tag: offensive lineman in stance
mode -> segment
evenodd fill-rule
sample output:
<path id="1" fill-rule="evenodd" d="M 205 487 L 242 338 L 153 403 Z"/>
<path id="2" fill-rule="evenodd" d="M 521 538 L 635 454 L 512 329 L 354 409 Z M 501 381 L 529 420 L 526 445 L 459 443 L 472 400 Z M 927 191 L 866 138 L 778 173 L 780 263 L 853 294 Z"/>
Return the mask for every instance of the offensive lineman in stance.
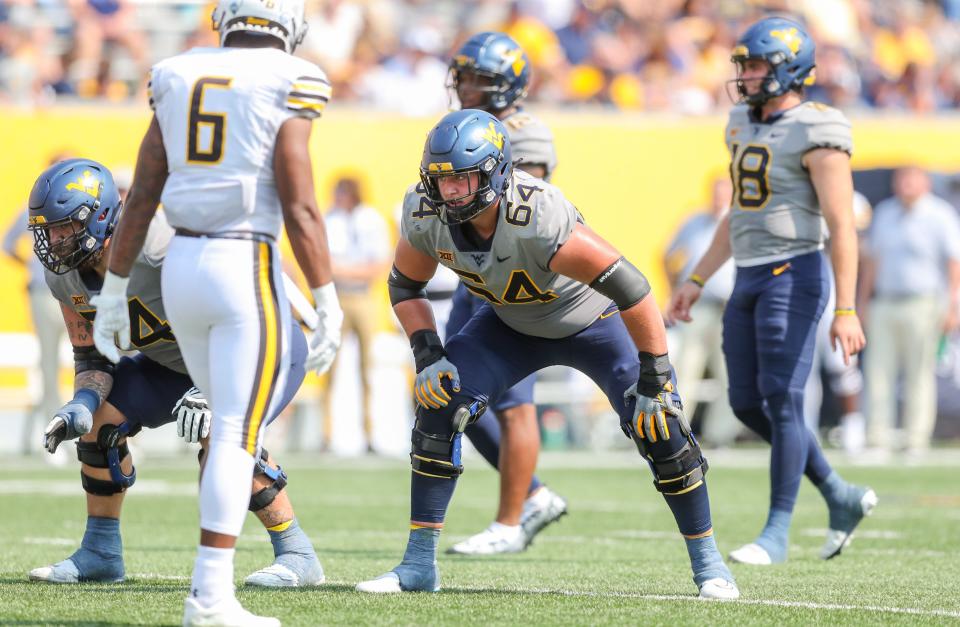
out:
<path id="1" fill-rule="evenodd" d="M 127 284 L 132 263 L 141 249 L 150 220 L 162 200 L 169 223 L 176 229 L 162 271 L 163 300 L 188 370 L 197 387 L 208 394 L 213 416 L 210 444 L 200 490 L 200 542 L 189 596 L 185 602 L 183 624 L 278 625 L 278 620 L 249 614 L 236 599 L 233 587 L 233 556 L 246 511 L 243 477 L 251 477 L 265 419 L 279 402 L 290 357 L 288 328 L 290 315 L 282 283 L 276 242 L 284 223 L 296 258 L 316 301 L 319 324 L 311 343 L 311 365 L 328 366 L 339 344 L 342 315 L 331 280 L 330 263 L 323 221 L 316 204 L 308 145 L 313 120 L 321 114 L 330 96 L 330 86 L 320 68 L 291 54 L 305 34 L 303 0 L 221 0 L 213 11 L 213 23 L 221 38 L 221 48 L 196 48 L 155 65 L 151 75 L 151 104 L 155 115 L 141 145 L 133 188 L 120 223 L 94 326 L 95 345 L 109 357 L 117 357 L 112 336 L 129 343 L 129 320 L 125 313 Z"/>
<path id="2" fill-rule="evenodd" d="M 814 43 L 800 24 L 784 18 L 766 18 L 751 26 L 740 38 L 731 56 L 739 71 L 736 83 L 742 104 L 732 109 L 726 131 L 735 191 L 731 210 L 719 224 L 714 239 L 687 282 L 674 293 L 668 312 L 669 319 L 690 320 L 690 307 L 699 299 L 704 282 L 732 255 L 737 267 L 734 289 L 723 316 L 723 346 L 729 377 L 729 400 L 737 418 L 771 444 L 771 496 L 767 522 L 756 540 L 730 553 L 733 561 L 759 566 L 786 561 L 789 529 L 801 478 L 805 474 L 818 487 L 829 507 L 829 532 L 820 556 L 826 560 L 838 555 L 849 542 L 856 527 L 877 503 L 875 491 L 847 483 L 831 468 L 803 417 L 804 387 L 811 368 L 817 325 L 828 298 L 829 278 L 823 249 L 825 219 L 831 235 L 831 256 L 836 282 L 836 310 L 830 333 L 835 347 L 843 352 L 845 362 L 863 348 L 866 341 L 854 308 L 858 248 L 853 215 L 853 190 L 850 162 L 852 143 L 849 121 L 837 110 L 802 99 L 802 87 L 814 81 Z"/>
<path id="3" fill-rule="evenodd" d="M 436 553 L 446 511 L 462 468 L 460 456 L 461 434 L 483 412 L 488 401 L 536 370 L 558 364 L 580 369 L 601 387 L 620 416 L 621 426 L 650 465 L 656 488 L 663 493 L 686 542 L 695 581 L 703 598 L 737 598 L 740 594 L 715 544 L 705 480 L 706 463 L 684 417 L 672 379 L 663 323 L 644 275 L 583 223 L 581 216 L 559 189 L 512 167 L 510 142 L 504 125 L 489 113 L 468 109 L 446 115 L 428 135 L 420 167 L 421 183 L 409 189 L 405 195 L 402 232 L 388 286 L 395 312 L 410 340 L 417 366 L 414 394 L 419 404 L 412 436 L 411 529 L 403 561 L 389 573 L 357 585 L 358 591 L 376 593 L 440 590 Z M 494 305 L 481 310 L 443 347 L 423 288 L 440 262 L 456 271 L 469 289 Z"/>
<path id="4" fill-rule="evenodd" d="M 72 159 L 54 164 L 40 175 L 30 196 L 30 230 L 34 233 L 35 253 L 46 269 L 45 278 L 53 296 L 59 301 L 75 358 L 75 397 L 54 416 L 44 434 L 44 447 L 52 454 L 62 441 L 80 436 L 77 446 L 83 488 L 87 493 L 87 523 L 81 547 L 64 561 L 31 570 L 30 579 L 54 583 L 117 582 L 125 577 L 119 521 L 125 492 L 137 479 L 125 440 L 145 427 L 154 428 L 178 420 L 178 428 L 188 441 L 203 441 L 211 419 L 204 399 L 187 374 L 179 346 L 168 325 L 161 295 L 161 265 L 173 233 L 161 213 L 152 220 L 145 247 L 132 269 L 128 297 L 129 315 L 136 333 L 130 341 L 141 354 L 122 358 L 116 367 L 93 346 L 91 327 L 97 311 L 89 305 L 102 283 L 111 237 L 122 206 L 110 171 L 99 163 L 85 159 Z M 314 585 L 323 582 L 323 571 L 308 538 L 297 522 L 285 488 L 287 476 L 262 449 L 256 467 L 249 507 L 269 531 L 276 562 L 246 578 L 248 584 L 273 587 Z M 292 357 L 283 400 L 267 421 L 271 421 L 295 395 L 305 375 L 306 342 L 301 330 L 292 325 Z"/>
<path id="5" fill-rule="evenodd" d="M 540 531 L 567 513 L 566 501 L 541 482 L 534 474 L 540 445 L 540 435 L 533 398 L 535 375 L 531 374 L 490 401 L 491 412 L 486 413 L 466 429 L 465 434 L 485 459 L 500 472 L 500 500 L 496 520 L 483 531 L 449 548 L 448 553 L 469 555 L 511 553 L 523 551 Z M 473 36 L 463 44 L 450 62 L 448 88 L 454 90 L 462 108 L 487 111 L 502 121 L 509 134 L 514 167 L 549 182 L 557 163 L 552 133 L 545 125 L 522 108 L 532 73 L 530 61 L 517 43 L 505 33 L 483 32 Z M 457 287 L 446 328 L 446 338 L 455 335 L 480 308 L 491 306 L 483 298 L 473 294 L 462 281 Z"/>

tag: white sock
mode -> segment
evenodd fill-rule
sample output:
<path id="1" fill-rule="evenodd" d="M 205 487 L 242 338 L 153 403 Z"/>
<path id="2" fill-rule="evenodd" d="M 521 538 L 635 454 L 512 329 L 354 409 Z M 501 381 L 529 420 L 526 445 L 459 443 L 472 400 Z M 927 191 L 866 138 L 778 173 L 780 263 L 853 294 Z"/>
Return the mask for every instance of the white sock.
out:
<path id="1" fill-rule="evenodd" d="M 239 536 L 247 514 L 250 497 L 250 486 L 253 476 L 254 458 L 241 447 L 218 441 L 212 441 L 208 451 L 199 490 L 200 504 L 200 523 L 202 529 L 230 536 Z"/>
<path id="2" fill-rule="evenodd" d="M 865 428 L 866 430 L 865 418 L 861 412 L 852 412 L 842 416 L 840 422 L 842 429 L 842 442 L 844 450 L 849 454 L 857 454 L 863 451 L 866 441 Z"/>
<path id="3" fill-rule="evenodd" d="M 213 548 L 215 547 L 199 546 L 192 579 L 191 594 L 203 607 L 210 607 L 224 599 L 234 598 L 234 585 L 233 581 L 235 549 Z"/>
<path id="4" fill-rule="evenodd" d="M 521 525 L 506 525 L 496 521 L 493 521 L 490 526 L 489 529 L 493 532 L 502 537 L 505 537 L 512 540 L 516 538 L 521 532 Z"/>

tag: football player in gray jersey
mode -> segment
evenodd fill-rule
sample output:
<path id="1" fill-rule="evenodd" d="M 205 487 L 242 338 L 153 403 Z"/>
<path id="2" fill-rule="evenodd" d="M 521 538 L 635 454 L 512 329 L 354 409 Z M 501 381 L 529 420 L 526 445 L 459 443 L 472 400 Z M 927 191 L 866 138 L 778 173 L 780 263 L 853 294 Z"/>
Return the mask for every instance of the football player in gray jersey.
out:
<path id="1" fill-rule="evenodd" d="M 86 159 L 73 159 L 53 164 L 38 179 L 30 195 L 29 212 L 35 252 L 45 268 L 45 278 L 54 297 L 60 302 L 75 361 L 74 398 L 57 412 L 44 432 L 44 447 L 52 454 L 63 441 L 76 439 L 83 488 L 87 493 L 87 524 L 80 548 L 64 561 L 31 570 L 30 579 L 55 583 L 118 582 L 125 577 L 119 522 L 125 492 L 137 480 L 126 439 L 142 430 L 177 421 L 179 433 L 189 442 L 201 442 L 201 464 L 212 419 L 203 394 L 193 386 L 166 317 L 161 296 L 161 264 L 173 231 L 160 214 L 151 223 L 146 245 L 131 274 L 128 294 L 132 344 L 140 354 L 122 358 L 116 366 L 99 353 L 93 343 L 92 324 L 97 310 L 91 303 L 99 292 L 105 270 L 106 252 L 122 205 L 110 171 L 100 164 Z M 287 476 L 264 450 L 253 478 L 250 507 L 269 531 L 275 554 L 275 563 L 248 576 L 247 584 L 273 587 L 314 585 L 323 581 L 323 572 L 309 539 L 299 526 L 285 488 Z M 300 356 L 292 360 L 284 406 L 292 399 L 305 375 L 306 340 L 298 327 L 291 331 Z"/>
<path id="2" fill-rule="evenodd" d="M 839 111 L 803 99 L 803 86 L 814 81 L 814 43 L 799 23 L 783 18 L 766 18 L 752 25 L 739 39 L 731 57 L 739 72 L 735 83 L 742 103 L 732 109 L 726 131 L 734 189 L 732 209 L 718 227 L 714 240 L 684 285 L 673 294 L 667 317 L 690 321 L 690 308 L 700 296 L 705 283 L 732 254 L 737 267 L 734 289 L 724 314 L 723 344 L 728 370 L 730 404 L 739 419 L 771 444 L 771 496 L 767 522 L 756 540 L 730 553 L 733 561 L 761 565 L 786 561 L 790 523 L 802 475 L 806 474 L 823 494 L 829 509 L 829 532 L 820 556 L 826 560 L 839 554 L 848 543 L 855 528 L 878 502 L 873 490 L 847 483 L 831 468 L 803 419 L 804 386 L 811 369 L 817 324 L 827 302 L 829 286 L 827 263 L 822 252 L 824 218 L 831 233 L 831 259 L 836 280 L 836 307 L 830 335 L 835 348 L 842 351 L 845 363 L 865 346 L 865 338 L 853 304 L 857 270 L 857 238 L 854 226 L 850 125 Z"/>
<path id="3" fill-rule="evenodd" d="M 705 480 L 706 462 L 683 414 L 667 353 L 665 327 L 645 276 L 581 221 L 580 214 L 558 188 L 513 168 L 510 141 L 503 123 L 489 113 L 469 109 L 447 114 L 428 135 L 420 166 L 421 183 L 407 190 L 401 236 L 388 284 L 395 314 L 410 339 L 418 371 L 413 392 L 418 405 L 412 436 L 411 512 L 409 541 L 402 562 L 388 573 L 357 585 L 359 592 L 438 591 L 440 584 L 436 558 L 440 532 L 459 475 L 463 472 L 460 449 L 462 432 L 483 413 L 486 405 L 519 380 L 544 367 L 561 364 L 581 370 L 598 384 L 620 417 L 621 427 L 650 466 L 656 489 L 662 492 L 686 543 L 695 582 L 702 598 L 736 598 L 740 594 L 715 544 Z M 468 290 L 489 302 L 445 346 L 441 343 L 424 287 L 440 263 L 455 271 Z"/>
<path id="4" fill-rule="evenodd" d="M 490 411 L 469 427 L 465 433 L 475 447 L 493 467 L 500 471 L 500 501 L 495 521 L 484 531 L 450 547 L 447 552 L 466 555 L 512 553 L 525 550 L 538 532 L 567 513 L 566 501 L 541 482 L 534 473 L 540 446 L 540 435 L 533 398 L 535 375 L 530 375 L 491 401 Z M 516 41 L 505 34 L 497 32 L 483 32 L 470 37 L 450 61 L 448 88 L 453 91 L 462 108 L 484 110 L 501 120 L 508 131 L 514 166 L 548 182 L 557 164 L 552 134 L 546 126 L 523 109 L 521 103 L 526 96 L 532 70 L 529 60 Z M 477 311 L 489 305 L 461 284 L 456 290 L 446 328 L 446 338 L 455 335 Z"/>

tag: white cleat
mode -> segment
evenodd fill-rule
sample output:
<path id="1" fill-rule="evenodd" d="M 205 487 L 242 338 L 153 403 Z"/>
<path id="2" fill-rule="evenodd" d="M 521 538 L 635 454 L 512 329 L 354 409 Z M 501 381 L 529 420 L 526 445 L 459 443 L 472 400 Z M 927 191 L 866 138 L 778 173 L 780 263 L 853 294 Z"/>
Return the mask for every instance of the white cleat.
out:
<path id="1" fill-rule="evenodd" d="M 257 571 L 246 577 L 244 581 L 245 585 L 274 588 L 289 587 L 301 587 L 316 586 L 324 583 L 325 579 L 321 572 L 319 578 L 312 580 L 302 580 L 298 574 L 282 564 L 274 563 Z"/>
<path id="2" fill-rule="evenodd" d="M 33 581 L 41 581 L 51 583 L 79 583 L 79 572 L 74 562 L 68 558 L 52 565 L 35 568 L 29 572 L 29 579 Z"/>
<path id="3" fill-rule="evenodd" d="M 536 535 L 549 525 L 558 520 L 567 513 L 567 502 L 559 495 L 551 490 L 547 486 L 543 486 L 524 501 L 521 517 L 521 524 L 525 537 L 525 546 L 529 546 Z"/>
<path id="4" fill-rule="evenodd" d="M 734 562 L 752 565 L 772 565 L 772 560 L 767 551 L 760 546 L 754 543 L 750 543 L 729 553 L 729 559 Z"/>
<path id="5" fill-rule="evenodd" d="M 718 577 L 706 581 L 700 585 L 699 598 L 704 599 L 734 600 L 740 597 L 739 591 L 735 583 L 726 580 Z"/>
<path id="6" fill-rule="evenodd" d="M 842 530 L 828 529 L 826 540 L 819 554 L 821 559 L 828 560 L 839 555 L 843 549 L 850 545 L 857 525 L 866 517 L 871 515 L 878 503 L 878 497 L 876 493 L 873 489 L 868 488 L 861 498 L 860 503 L 861 515 L 849 530 Z"/>
<path id="7" fill-rule="evenodd" d="M 361 582 L 356 585 L 355 589 L 359 592 L 377 594 L 390 594 L 403 592 L 397 573 L 391 571 L 374 579 Z"/>
<path id="8" fill-rule="evenodd" d="M 452 546 L 447 550 L 447 554 L 474 555 L 490 555 L 522 552 L 528 544 L 527 539 L 521 526 L 511 527 L 494 522 L 485 530 L 467 539 Z"/>
<path id="9" fill-rule="evenodd" d="M 196 599 L 188 597 L 185 602 L 182 626 L 187 627 L 280 627 L 281 623 L 277 618 L 257 616 L 243 608 L 236 598 L 224 599 L 210 607 L 203 607 Z"/>

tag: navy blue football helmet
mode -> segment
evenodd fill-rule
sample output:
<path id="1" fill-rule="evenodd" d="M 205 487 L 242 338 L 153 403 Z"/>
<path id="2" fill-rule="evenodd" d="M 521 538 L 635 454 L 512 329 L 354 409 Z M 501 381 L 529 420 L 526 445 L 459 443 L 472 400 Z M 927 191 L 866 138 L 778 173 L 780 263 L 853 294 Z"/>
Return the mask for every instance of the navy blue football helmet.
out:
<path id="1" fill-rule="evenodd" d="M 428 199 L 437 206 L 439 219 L 446 224 L 457 224 L 470 220 L 494 204 L 503 194 L 509 185 L 513 167 L 508 133 L 503 125 L 495 116 L 480 110 L 467 109 L 446 114 L 428 134 L 420 166 L 420 177 Z M 477 186 L 458 198 L 444 199 L 440 194 L 439 179 L 450 176 L 468 176 L 477 172 Z M 472 195 L 472 199 L 465 202 Z"/>
<path id="2" fill-rule="evenodd" d="M 111 173 L 104 165 L 90 159 L 69 159 L 50 166 L 37 178 L 29 197 L 29 230 L 34 234 L 34 252 L 45 267 L 56 274 L 63 274 L 80 266 L 103 249 L 104 241 L 111 236 L 120 214 L 122 203 Z M 51 228 L 71 226 L 71 232 L 64 236 L 51 237 Z"/>
<path id="3" fill-rule="evenodd" d="M 465 42 L 450 62 L 447 83 L 447 87 L 456 91 L 458 96 L 462 100 L 460 89 L 472 89 L 486 94 L 485 102 L 471 105 L 484 110 L 499 111 L 522 99 L 526 96 L 532 73 L 530 60 L 516 41 L 506 34 L 498 32 L 483 32 L 473 36 Z M 463 84 L 465 73 L 472 73 L 479 77 L 487 78 L 490 84 L 483 86 Z"/>
<path id="4" fill-rule="evenodd" d="M 760 105 L 772 98 L 786 93 L 792 89 L 799 89 L 814 82 L 815 54 L 815 44 L 802 25 L 786 18 L 770 17 L 756 22 L 739 38 L 732 52 L 731 61 L 737 65 L 738 71 L 736 86 L 742 102 L 752 105 Z M 768 74 L 761 82 L 759 90 L 753 94 L 748 94 L 741 76 L 744 62 L 748 59 L 763 59 L 771 66 Z"/>

